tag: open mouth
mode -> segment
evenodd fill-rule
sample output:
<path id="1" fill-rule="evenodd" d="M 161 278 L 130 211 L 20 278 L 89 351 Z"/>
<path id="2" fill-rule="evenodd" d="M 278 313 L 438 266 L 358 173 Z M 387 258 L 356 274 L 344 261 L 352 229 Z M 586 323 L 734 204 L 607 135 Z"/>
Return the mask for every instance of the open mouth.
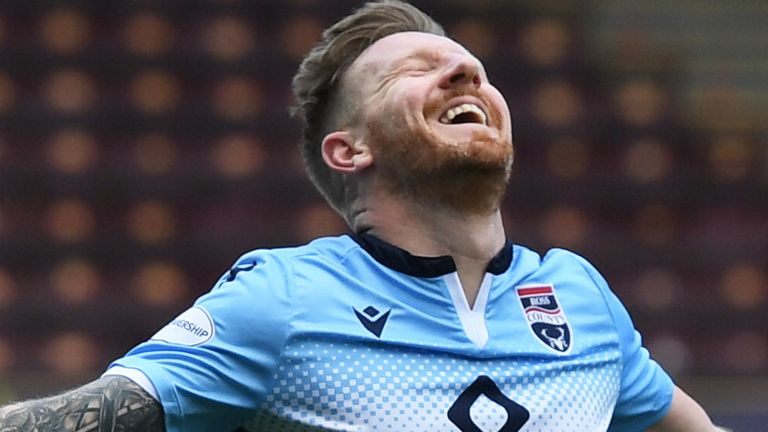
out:
<path id="1" fill-rule="evenodd" d="M 479 106 L 471 103 L 465 103 L 449 109 L 439 118 L 440 123 L 453 125 L 458 124 L 473 123 L 478 124 L 487 125 L 487 116 Z"/>

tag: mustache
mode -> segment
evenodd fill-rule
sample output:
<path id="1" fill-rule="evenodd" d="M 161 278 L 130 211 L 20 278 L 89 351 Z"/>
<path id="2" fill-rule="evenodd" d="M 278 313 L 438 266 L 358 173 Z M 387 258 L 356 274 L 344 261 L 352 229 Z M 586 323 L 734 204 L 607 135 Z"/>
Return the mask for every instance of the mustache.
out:
<path id="1" fill-rule="evenodd" d="M 487 107 L 489 104 L 487 98 L 478 90 L 473 87 L 469 89 L 457 89 L 453 88 L 442 93 L 440 97 L 428 102 L 425 105 L 427 109 L 438 109 L 453 99 L 464 96 L 469 96 L 474 97 L 482 101 Z"/>

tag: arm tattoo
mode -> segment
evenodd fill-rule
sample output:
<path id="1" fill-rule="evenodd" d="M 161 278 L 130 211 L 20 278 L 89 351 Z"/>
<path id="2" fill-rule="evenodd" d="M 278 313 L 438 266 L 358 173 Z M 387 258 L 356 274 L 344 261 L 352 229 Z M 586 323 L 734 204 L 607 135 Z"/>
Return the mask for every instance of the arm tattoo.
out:
<path id="1" fill-rule="evenodd" d="M 23 402 L 0 408 L 0 432 L 41 432 L 45 431 L 68 432 L 129 432 L 133 431 L 152 432 L 165 432 L 162 407 L 151 395 L 127 378 L 118 376 L 106 376 L 85 386 L 54 397 Z"/>

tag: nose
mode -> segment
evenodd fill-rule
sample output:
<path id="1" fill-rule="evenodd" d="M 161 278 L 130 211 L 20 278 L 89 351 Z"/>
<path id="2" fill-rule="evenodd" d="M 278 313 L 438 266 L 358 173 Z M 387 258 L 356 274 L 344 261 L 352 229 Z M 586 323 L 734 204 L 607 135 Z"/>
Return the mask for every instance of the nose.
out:
<path id="1" fill-rule="evenodd" d="M 470 85 L 476 88 L 480 87 L 482 83 L 480 72 L 480 66 L 477 60 L 469 55 L 455 54 L 446 54 L 446 61 L 447 65 L 439 83 L 439 87 L 446 90 L 459 86 Z"/>

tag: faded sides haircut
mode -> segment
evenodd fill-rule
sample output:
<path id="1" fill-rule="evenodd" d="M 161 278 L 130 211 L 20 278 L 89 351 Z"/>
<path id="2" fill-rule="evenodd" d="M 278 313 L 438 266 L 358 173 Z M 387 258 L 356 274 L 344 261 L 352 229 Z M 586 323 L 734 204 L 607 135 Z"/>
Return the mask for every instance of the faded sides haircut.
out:
<path id="1" fill-rule="evenodd" d="M 354 199 L 343 174 L 331 170 L 323 160 L 321 149 L 322 141 L 327 134 L 343 127 L 351 115 L 348 105 L 352 101 L 345 99 L 340 88 L 340 83 L 345 73 L 359 55 L 378 40 L 396 33 L 412 31 L 446 36 L 443 28 L 430 17 L 410 4 L 396 0 L 382 0 L 367 3 L 324 31 L 320 40 L 303 60 L 293 80 L 293 90 L 296 102 L 292 112 L 302 118 L 304 127 L 301 147 L 304 164 L 310 179 L 333 208 L 349 222 L 349 206 Z"/>

